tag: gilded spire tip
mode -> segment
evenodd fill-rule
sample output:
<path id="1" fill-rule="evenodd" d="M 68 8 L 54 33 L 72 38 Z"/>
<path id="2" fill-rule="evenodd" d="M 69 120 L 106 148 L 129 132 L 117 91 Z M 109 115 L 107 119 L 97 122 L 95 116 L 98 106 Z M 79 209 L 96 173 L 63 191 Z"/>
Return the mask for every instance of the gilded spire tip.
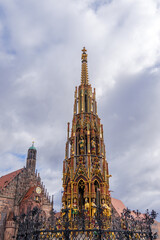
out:
<path id="1" fill-rule="evenodd" d="M 87 62 L 87 56 L 88 56 L 86 52 L 87 52 L 86 48 L 84 47 L 83 47 L 82 52 L 82 56 L 81 60 L 82 58 L 82 64 L 84 61 Z"/>
<path id="2" fill-rule="evenodd" d="M 87 56 L 88 56 L 86 52 L 87 52 L 86 48 L 84 47 L 83 46 L 82 53 L 82 58 L 81 56 L 82 61 L 82 65 L 81 78 L 81 84 L 86 85 L 88 85 L 88 73 L 87 60 Z"/>
<path id="3" fill-rule="evenodd" d="M 82 51 L 84 54 L 88 51 L 84 48 L 86 47 L 83 47 Z"/>

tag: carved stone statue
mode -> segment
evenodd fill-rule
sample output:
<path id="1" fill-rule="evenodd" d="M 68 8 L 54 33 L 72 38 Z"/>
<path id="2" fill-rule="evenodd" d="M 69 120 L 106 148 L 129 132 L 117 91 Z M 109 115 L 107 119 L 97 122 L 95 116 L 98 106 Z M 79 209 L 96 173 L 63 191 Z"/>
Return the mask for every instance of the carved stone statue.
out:
<path id="1" fill-rule="evenodd" d="M 100 144 L 98 142 L 97 147 L 97 153 L 100 154 Z"/>
<path id="2" fill-rule="evenodd" d="M 104 198 L 102 201 L 103 213 L 105 216 L 110 217 L 111 215 L 111 208 L 106 204 Z"/>
<path id="3" fill-rule="evenodd" d="M 95 140 L 96 139 L 92 138 L 91 143 L 91 149 L 92 153 L 95 153 L 96 145 Z"/>
<path id="4" fill-rule="evenodd" d="M 69 200 L 68 204 L 68 208 L 69 212 L 68 210 L 68 216 L 70 220 L 71 218 L 71 209 L 70 200 Z"/>
<path id="5" fill-rule="evenodd" d="M 89 215 L 89 205 L 88 200 L 89 199 L 85 198 L 85 206 L 86 214 Z"/>
<path id="6" fill-rule="evenodd" d="M 80 153 L 84 153 L 84 140 L 82 136 L 79 141 Z"/>
<path id="7" fill-rule="evenodd" d="M 92 216 L 93 218 L 96 212 L 96 208 L 95 199 L 93 199 L 91 204 L 92 212 Z"/>
<path id="8" fill-rule="evenodd" d="M 74 216 L 78 214 L 77 201 L 76 197 L 75 199 L 74 197 L 73 204 L 73 214 Z"/>

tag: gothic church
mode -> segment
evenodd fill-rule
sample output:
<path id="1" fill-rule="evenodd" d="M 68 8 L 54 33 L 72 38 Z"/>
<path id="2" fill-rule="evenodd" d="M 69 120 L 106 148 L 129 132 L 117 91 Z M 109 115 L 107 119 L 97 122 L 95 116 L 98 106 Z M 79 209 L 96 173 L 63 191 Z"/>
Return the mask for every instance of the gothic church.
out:
<path id="1" fill-rule="evenodd" d="M 15 216 L 19 216 L 23 213 L 27 213 L 27 211 L 32 209 L 36 206 L 41 209 L 47 218 L 49 217 L 53 207 L 53 200 L 51 201 L 46 189 L 41 181 L 40 175 L 35 171 L 36 167 L 36 159 L 37 151 L 33 143 L 31 147 L 28 149 L 28 153 L 26 163 L 26 167 L 10 173 L 0 178 L 0 240 L 11 240 L 16 234 L 16 225 L 12 218 Z"/>

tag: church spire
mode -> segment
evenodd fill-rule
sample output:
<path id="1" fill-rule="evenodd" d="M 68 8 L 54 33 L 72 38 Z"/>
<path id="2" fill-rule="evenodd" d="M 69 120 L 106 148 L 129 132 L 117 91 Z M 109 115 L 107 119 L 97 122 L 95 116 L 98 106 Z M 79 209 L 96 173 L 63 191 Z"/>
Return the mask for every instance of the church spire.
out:
<path id="1" fill-rule="evenodd" d="M 31 172 L 35 172 L 36 164 L 36 157 L 37 151 L 34 145 L 34 141 L 33 140 L 32 145 L 28 150 L 28 152 L 26 166 L 27 169 L 33 171 Z"/>
<path id="2" fill-rule="evenodd" d="M 87 56 L 88 56 L 86 52 L 88 51 L 84 48 L 86 47 L 83 47 L 82 52 L 82 56 L 81 58 L 82 62 L 81 77 L 81 84 L 83 85 L 87 85 L 89 84 L 88 77 L 88 71 L 87 60 Z"/>
<path id="3" fill-rule="evenodd" d="M 107 207 L 108 210 L 111 203 L 109 192 L 109 179 L 108 164 L 106 160 L 105 147 L 103 136 L 103 127 L 98 116 L 97 111 L 96 95 L 95 88 L 93 92 L 88 80 L 87 55 L 85 47 L 82 50 L 82 63 L 81 84 L 75 91 L 73 120 L 72 121 L 71 132 L 68 124 L 68 135 L 66 145 L 66 152 L 63 164 L 63 183 L 64 191 L 62 199 L 64 208 L 66 206 L 70 209 L 74 209 L 75 212 L 78 211 L 86 210 L 88 217 L 94 217 L 97 206 Z"/>

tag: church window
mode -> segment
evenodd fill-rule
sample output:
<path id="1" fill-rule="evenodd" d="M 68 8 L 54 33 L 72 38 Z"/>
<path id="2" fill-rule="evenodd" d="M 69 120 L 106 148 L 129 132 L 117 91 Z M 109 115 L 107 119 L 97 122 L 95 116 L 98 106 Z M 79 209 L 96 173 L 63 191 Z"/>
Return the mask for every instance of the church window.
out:
<path id="1" fill-rule="evenodd" d="M 84 194 L 84 185 L 85 187 L 84 182 L 83 180 L 80 180 L 78 186 L 79 201 L 79 209 L 82 210 L 85 203 Z"/>
<path id="2" fill-rule="evenodd" d="M 96 205 L 99 206 L 100 204 L 100 190 L 98 181 L 96 180 L 94 183 L 95 187 L 96 197 Z"/>

